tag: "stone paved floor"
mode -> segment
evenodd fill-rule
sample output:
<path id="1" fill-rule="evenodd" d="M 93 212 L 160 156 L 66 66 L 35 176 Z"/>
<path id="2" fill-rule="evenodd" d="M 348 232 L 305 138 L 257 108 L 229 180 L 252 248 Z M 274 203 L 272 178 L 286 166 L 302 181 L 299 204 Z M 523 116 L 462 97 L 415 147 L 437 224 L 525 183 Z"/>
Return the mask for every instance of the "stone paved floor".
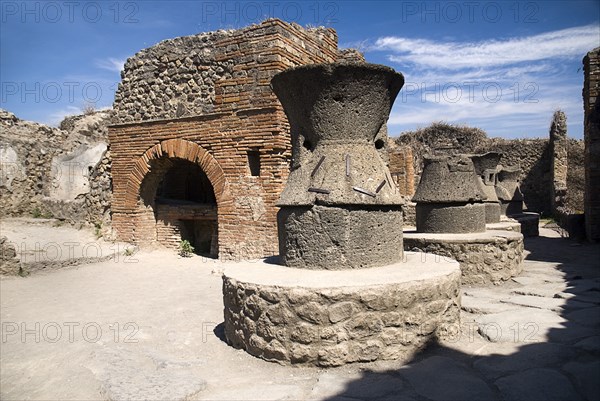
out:
<path id="1" fill-rule="evenodd" d="M 451 341 L 432 345 L 404 364 L 397 362 L 358 364 L 332 369 L 287 367 L 262 361 L 226 345 L 219 337 L 222 314 L 220 262 L 197 257 L 182 259 L 167 251 L 159 250 L 141 252 L 131 257 L 36 273 L 26 278 L 3 278 L 0 282 L 0 318 L 2 325 L 0 348 L 0 398 L 4 400 L 40 399 L 49 400 L 143 399 L 218 400 L 522 400 L 600 400 L 600 245 L 578 245 L 547 229 L 541 229 L 542 237 L 526 239 L 527 254 L 524 272 L 513 280 L 496 287 L 464 287 L 461 332 Z"/>

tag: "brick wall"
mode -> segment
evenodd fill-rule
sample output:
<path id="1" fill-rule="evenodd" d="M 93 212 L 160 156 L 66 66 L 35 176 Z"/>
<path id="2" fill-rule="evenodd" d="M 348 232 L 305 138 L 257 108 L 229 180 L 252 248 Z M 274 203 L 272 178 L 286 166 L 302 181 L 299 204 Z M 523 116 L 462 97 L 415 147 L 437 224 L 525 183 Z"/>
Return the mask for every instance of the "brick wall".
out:
<path id="1" fill-rule="evenodd" d="M 413 153 L 411 147 L 407 146 L 398 146 L 391 140 L 388 148 L 389 156 L 389 167 L 391 175 L 402 196 L 410 197 L 414 194 L 415 174 L 413 164 Z"/>
<path id="2" fill-rule="evenodd" d="M 168 165 L 158 161 L 166 158 L 187 160 L 200 166 L 212 184 L 217 207 L 217 227 L 218 247 L 213 242 L 214 252 L 224 259 L 256 258 L 277 253 L 276 202 L 287 179 L 290 154 L 289 127 L 284 113 L 269 84 L 273 75 L 290 67 L 310 63 L 331 62 L 344 57 L 337 50 L 337 35 L 333 29 L 306 29 L 277 20 L 268 20 L 263 23 L 223 34 L 207 36 L 210 45 L 210 54 L 202 45 L 196 59 L 188 57 L 194 48 L 193 43 L 202 43 L 202 35 L 174 40 L 187 50 L 179 52 L 170 48 L 176 44 L 166 41 L 143 51 L 127 61 L 123 79 L 115 99 L 116 123 L 109 128 L 113 184 L 113 227 L 121 240 L 143 244 L 155 242 L 175 243 L 181 235 L 182 219 L 157 216 L 157 206 L 154 199 L 158 184 L 168 169 Z M 248 161 L 248 152 L 258 152 L 260 159 L 260 175 L 252 175 Z M 166 79 L 164 71 L 180 67 L 182 71 L 173 73 L 178 79 Z M 145 101 L 163 93 L 170 93 L 158 101 Z M 209 72 L 214 70 L 213 78 L 208 79 Z M 203 100 L 195 103 L 195 95 Z M 160 84 L 147 84 L 159 80 Z M 187 78 L 185 85 L 179 81 Z"/>

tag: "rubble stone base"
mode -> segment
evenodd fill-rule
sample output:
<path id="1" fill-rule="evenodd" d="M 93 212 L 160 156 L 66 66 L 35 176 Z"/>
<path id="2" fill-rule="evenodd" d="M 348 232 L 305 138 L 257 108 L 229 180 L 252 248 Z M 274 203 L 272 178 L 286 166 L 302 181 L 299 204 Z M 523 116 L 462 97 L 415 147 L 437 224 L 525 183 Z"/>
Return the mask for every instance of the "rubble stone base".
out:
<path id="1" fill-rule="evenodd" d="M 263 262 L 239 264 L 226 268 L 223 277 L 225 332 L 228 343 L 262 359 L 284 363 L 323 366 L 337 366 L 349 363 L 410 357 L 433 337 L 447 338 L 458 333 L 460 305 L 460 272 L 458 262 L 440 259 L 435 256 L 408 252 L 401 263 L 367 269 L 353 270 L 311 270 L 290 268 L 279 265 L 270 265 Z"/>
<path id="2" fill-rule="evenodd" d="M 462 276 L 461 284 L 479 284 L 498 283 L 518 275 L 522 271 L 523 251 L 524 247 L 522 234 L 510 231 L 489 230 L 483 233 L 457 234 L 423 233 L 404 231 L 404 246 L 406 251 L 418 251 L 430 253 L 457 260 L 460 264 Z"/>

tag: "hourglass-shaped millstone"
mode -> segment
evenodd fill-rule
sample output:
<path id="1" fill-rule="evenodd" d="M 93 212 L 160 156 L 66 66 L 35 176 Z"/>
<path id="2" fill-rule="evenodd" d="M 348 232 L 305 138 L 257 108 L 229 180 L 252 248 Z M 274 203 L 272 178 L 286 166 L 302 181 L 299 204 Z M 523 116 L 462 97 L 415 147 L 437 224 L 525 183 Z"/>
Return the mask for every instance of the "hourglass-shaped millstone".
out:
<path id="1" fill-rule="evenodd" d="M 477 155 L 469 155 L 474 165 L 477 176 L 478 183 L 480 186 L 487 199 L 484 200 L 485 208 L 485 213 L 486 223 L 496 223 L 500 221 L 501 211 L 500 202 L 496 193 L 497 167 L 503 154 L 496 152 L 488 152 L 488 153 Z"/>
<path id="2" fill-rule="evenodd" d="M 417 203 L 416 208 L 416 217 L 417 231 L 424 233 L 472 233 L 485 231 L 485 208 L 483 201 L 486 197 L 479 185 L 472 160 L 468 156 L 462 155 L 448 156 L 425 157 L 420 182 L 412 200 Z"/>
<path id="3" fill-rule="evenodd" d="M 387 131 L 385 126 L 393 103 L 404 82 L 401 74 L 386 66 L 363 63 L 335 63 L 310 65 L 289 69 L 273 77 L 271 84 L 284 109 L 289 121 L 292 144 L 292 160 L 289 178 L 279 200 L 278 224 L 280 255 L 285 265 L 293 267 L 335 270 L 379 266 L 397 262 L 402 258 L 402 198 L 391 177 L 386 162 Z"/>
<path id="4" fill-rule="evenodd" d="M 501 204 L 501 213 L 504 215 L 515 215 L 523 212 L 523 205 L 524 197 L 519 185 L 519 178 L 521 170 L 519 166 L 514 166 L 504 167 L 500 165 L 498 167 L 498 177 L 496 185 L 496 192 Z"/>

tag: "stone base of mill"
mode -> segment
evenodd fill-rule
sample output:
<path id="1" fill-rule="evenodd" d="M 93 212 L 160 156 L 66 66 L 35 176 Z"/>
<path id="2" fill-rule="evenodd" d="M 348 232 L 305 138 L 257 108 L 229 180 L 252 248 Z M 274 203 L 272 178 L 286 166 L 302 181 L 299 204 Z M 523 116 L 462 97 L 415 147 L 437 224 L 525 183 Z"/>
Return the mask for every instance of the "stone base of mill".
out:
<path id="1" fill-rule="evenodd" d="M 462 275 L 461 284 L 495 284 L 509 279 L 519 274 L 522 270 L 523 251 L 524 247 L 522 234 L 512 231 L 489 230 L 482 233 L 454 234 L 434 233 L 420 233 L 404 230 L 404 246 L 406 251 L 418 251 L 436 254 L 442 256 L 442 259 L 449 258 L 459 261 Z"/>
<path id="2" fill-rule="evenodd" d="M 314 270 L 298 269 L 258 262 L 232 265 L 224 269 L 223 280 L 225 335 L 230 344 L 262 359 L 288 364 L 298 364 L 320 366 L 337 366 L 349 363 L 408 358 L 434 337 L 445 338 L 456 335 L 459 328 L 460 302 L 460 270 L 457 261 L 441 260 L 434 255 L 418 254 L 408 252 L 401 263 L 359 270 Z"/>
<path id="3" fill-rule="evenodd" d="M 521 224 L 516 220 L 505 217 L 503 217 L 500 222 L 486 224 L 486 230 L 490 230 L 511 231 L 521 233 Z"/>
<path id="4" fill-rule="evenodd" d="M 530 212 L 524 212 L 519 214 L 511 215 L 509 217 L 519 222 L 521 226 L 521 233 L 526 237 L 535 237 L 539 236 L 539 224 L 540 216 L 538 213 Z"/>

